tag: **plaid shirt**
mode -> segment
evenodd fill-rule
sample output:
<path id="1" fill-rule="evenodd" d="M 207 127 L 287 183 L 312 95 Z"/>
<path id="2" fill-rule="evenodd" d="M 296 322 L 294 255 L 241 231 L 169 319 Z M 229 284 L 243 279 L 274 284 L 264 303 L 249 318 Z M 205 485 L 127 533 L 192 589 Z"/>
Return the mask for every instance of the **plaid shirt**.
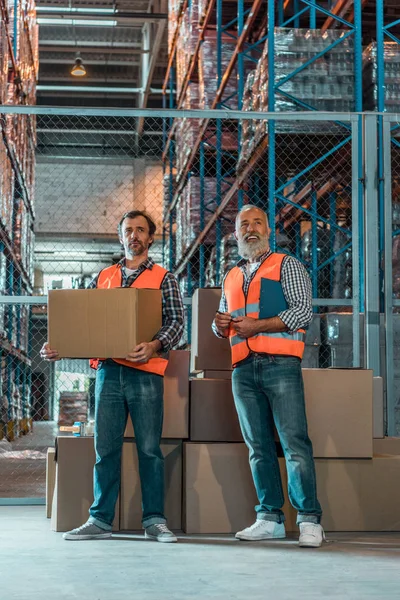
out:
<path id="1" fill-rule="evenodd" d="M 287 327 L 289 332 L 294 332 L 299 329 L 307 327 L 312 321 L 312 289 L 310 277 L 302 263 L 295 258 L 287 255 L 282 262 L 281 279 L 282 289 L 288 305 L 288 308 L 277 315 Z M 247 296 L 250 284 L 258 268 L 264 260 L 270 256 L 273 252 L 269 251 L 262 255 L 257 263 L 257 268 L 249 275 L 247 269 L 248 260 L 242 259 L 237 265 L 241 270 L 244 276 L 244 292 Z M 227 302 L 224 291 L 225 275 L 219 309 L 220 312 L 228 312 Z M 217 337 L 223 337 L 218 333 L 214 321 L 212 327 L 214 332 Z"/>
<path id="2" fill-rule="evenodd" d="M 176 346 L 182 336 L 184 329 L 184 310 L 180 290 L 176 278 L 168 271 L 161 285 L 162 297 L 162 327 L 153 339 L 157 339 L 161 342 L 163 351 L 166 352 Z M 143 271 L 147 269 L 153 269 L 154 261 L 150 258 L 143 262 L 133 274 L 127 276 L 125 269 L 125 260 L 124 258 L 118 263 L 121 267 L 121 274 L 122 276 L 121 287 L 130 287 Z M 96 288 L 99 274 L 89 283 L 88 288 Z"/>

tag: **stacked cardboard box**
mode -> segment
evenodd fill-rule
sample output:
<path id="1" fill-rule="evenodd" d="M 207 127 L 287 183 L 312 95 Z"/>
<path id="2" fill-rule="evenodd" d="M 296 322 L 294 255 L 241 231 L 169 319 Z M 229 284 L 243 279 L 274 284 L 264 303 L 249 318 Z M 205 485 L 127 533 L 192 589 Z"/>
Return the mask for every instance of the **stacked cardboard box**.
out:
<path id="1" fill-rule="evenodd" d="M 56 473 L 52 476 L 53 468 L 52 457 L 49 452 L 48 465 L 48 517 L 50 512 L 50 497 L 52 493 L 52 480 L 55 476 L 54 497 L 52 504 L 52 528 L 56 531 L 65 531 L 78 526 L 86 520 L 88 510 L 93 500 L 93 482 L 92 473 L 95 462 L 94 441 L 91 437 L 62 436 L 58 438 L 56 457 Z M 182 441 L 188 438 L 189 384 L 189 351 L 171 351 L 170 358 L 164 381 L 164 421 L 162 449 L 165 459 L 165 468 L 166 512 L 171 528 L 180 530 L 182 526 Z M 132 423 L 129 417 L 124 436 L 121 470 L 121 491 L 117 506 L 114 529 L 136 530 L 141 528 L 141 496 L 137 457 Z"/>
<path id="2" fill-rule="evenodd" d="M 352 369 L 304 369 L 303 371 L 309 432 L 313 444 L 319 496 L 324 512 L 323 524 L 328 531 L 351 531 L 399 529 L 394 501 L 380 513 L 375 506 L 385 502 L 385 489 L 374 490 L 373 499 L 368 497 L 367 488 L 377 479 L 381 485 L 389 485 L 390 478 L 400 474 L 400 460 L 374 456 L 374 444 L 380 441 L 373 437 L 381 434 L 383 419 L 382 380 L 373 376 L 371 371 Z M 184 444 L 184 530 L 189 533 L 224 533 L 233 532 L 251 523 L 254 518 L 254 506 L 257 502 L 248 464 L 248 451 L 242 440 L 230 387 L 229 348 L 224 340 L 212 339 L 212 332 L 203 324 L 212 322 L 221 292 L 217 289 L 196 290 L 193 301 L 192 344 L 191 370 L 197 377 L 191 381 L 189 441 Z M 320 340 L 320 324 L 318 319 L 309 327 L 310 351 L 314 346 L 319 352 Z M 288 531 L 295 530 L 296 516 L 285 495 L 286 526 Z M 279 458 L 284 488 L 288 487 L 284 458 Z M 346 493 L 349 497 L 349 510 L 345 509 Z M 396 488 L 395 494 L 397 501 L 400 494 Z M 222 349 L 213 353 L 220 343 Z"/>
<path id="3" fill-rule="evenodd" d="M 173 351 L 166 376 L 164 397 L 165 415 L 162 449 L 165 457 L 166 495 L 166 515 L 172 528 L 195 534 L 232 533 L 250 524 L 254 518 L 254 507 L 257 502 L 248 462 L 248 450 L 243 441 L 231 389 L 230 350 L 226 340 L 218 340 L 213 336 L 210 327 L 219 299 L 220 289 L 196 290 L 193 301 L 193 342 L 190 366 L 193 376 L 189 384 L 189 352 Z M 364 531 L 399 530 L 398 515 L 400 468 L 400 444 L 395 440 L 374 438 L 375 416 L 372 408 L 378 395 L 383 418 L 382 380 L 374 378 L 371 371 L 360 369 L 305 369 L 303 371 L 309 432 L 313 445 L 317 476 L 318 495 L 324 512 L 323 523 L 326 531 Z M 94 462 L 93 439 L 58 438 L 56 481 L 53 506 L 53 528 L 60 531 L 76 526 L 85 520 L 92 499 L 91 474 Z M 122 463 L 121 493 L 115 527 L 123 530 L 140 529 L 141 497 L 132 423 L 128 422 L 125 434 Z M 284 457 L 279 459 L 285 494 L 286 531 L 296 531 L 296 514 L 287 499 L 287 478 Z M 313 334 L 315 339 L 319 331 L 318 326 Z"/>

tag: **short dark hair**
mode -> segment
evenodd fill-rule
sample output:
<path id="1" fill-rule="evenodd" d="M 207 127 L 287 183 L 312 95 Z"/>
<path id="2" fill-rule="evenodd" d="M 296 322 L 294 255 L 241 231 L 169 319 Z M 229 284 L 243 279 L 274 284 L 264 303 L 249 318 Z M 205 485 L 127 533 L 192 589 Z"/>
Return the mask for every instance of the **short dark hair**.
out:
<path id="1" fill-rule="evenodd" d="M 144 217 L 147 221 L 149 228 L 149 235 L 154 236 L 156 229 L 156 225 L 152 218 L 144 211 L 137 210 L 133 210 L 125 213 L 122 217 L 118 225 L 118 232 L 120 239 L 122 236 L 122 225 L 125 219 L 129 218 L 133 219 L 137 217 Z"/>

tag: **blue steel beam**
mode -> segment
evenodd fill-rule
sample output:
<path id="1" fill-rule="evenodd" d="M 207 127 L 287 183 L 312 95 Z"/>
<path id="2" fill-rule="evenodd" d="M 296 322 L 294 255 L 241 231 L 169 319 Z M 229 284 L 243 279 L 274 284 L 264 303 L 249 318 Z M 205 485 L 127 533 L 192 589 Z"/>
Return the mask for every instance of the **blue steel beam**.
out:
<path id="1" fill-rule="evenodd" d="M 275 2 L 272 0 L 268 0 L 268 54 L 267 58 L 268 62 L 268 112 L 275 112 Z M 276 150 L 275 121 L 270 119 L 268 122 L 268 218 L 271 225 L 275 223 L 276 208 L 275 204 Z M 274 226 L 271 227 L 270 243 L 271 250 L 275 252 L 276 246 L 276 230 Z"/>
<path id="2" fill-rule="evenodd" d="M 222 198 L 222 126 L 221 120 L 218 120 L 216 124 L 216 141 L 217 145 L 216 154 L 216 204 L 219 208 Z M 220 88 L 223 74 L 222 73 L 222 0 L 216 0 L 217 28 L 217 84 L 219 90 Z M 215 228 L 216 238 L 216 284 L 219 285 L 220 273 L 220 261 L 222 225 L 220 217 L 216 222 Z M 217 108 L 221 108 L 221 104 L 217 103 Z"/>
<path id="3" fill-rule="evenodd" d="M 312 218 L 318 215 L 318 220 L 327 225 L 331 225 L 335 229 L 344 233 L 351 236 L 351 231 L 343 227 L 336 224 L 331 224 L 329 219 L 317 214 L 314 209 L 308 209 L 305 207 L 301 207 L 295 202 L 284 196 L 280 194 L 276 194 L 276 198 L 296 208 L 299 208 L 303 212 Z"/>

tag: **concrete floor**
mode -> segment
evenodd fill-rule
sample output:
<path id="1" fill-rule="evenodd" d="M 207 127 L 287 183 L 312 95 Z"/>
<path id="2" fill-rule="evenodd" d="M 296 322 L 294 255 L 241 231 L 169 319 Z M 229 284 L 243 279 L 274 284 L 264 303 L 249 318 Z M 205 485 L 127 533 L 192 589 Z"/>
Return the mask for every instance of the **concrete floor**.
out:
<path id="1" fill-rule="evenodd" d="M 117 534 L 112 540 L 79 542 L 64 542 L 62 534 L 50 532 L 50 523 L 44 516 L 44 507 L 26 506 L 0 507 L 1 583 L 1 597 L 10 600 L 120 600 L 124 598 L 143 600 L 189 600 L 190 598 L 224 600 L 262 599 L 279 600 L 347 599 L 352 600 L 400 598 L 400 534 L 331 534 L 329 543 L 317 550 L 300 549 L 295 539 L 274 542 L 244 543 L 227 536 L 179 536 L 179 544 L 162 544 L 146 541 L 141 534 Z"/>
<path id="2" fill-rule="evenodd" d="M 12 442 L 4 440 L 0 441 L 0 498 L 44 498 L 46 489 L 46 456 L 48 447 L 54 447 L 58 429 L 56 422 L 34 422 L 32 431 L 28 434 L 17 438 Z"/>

